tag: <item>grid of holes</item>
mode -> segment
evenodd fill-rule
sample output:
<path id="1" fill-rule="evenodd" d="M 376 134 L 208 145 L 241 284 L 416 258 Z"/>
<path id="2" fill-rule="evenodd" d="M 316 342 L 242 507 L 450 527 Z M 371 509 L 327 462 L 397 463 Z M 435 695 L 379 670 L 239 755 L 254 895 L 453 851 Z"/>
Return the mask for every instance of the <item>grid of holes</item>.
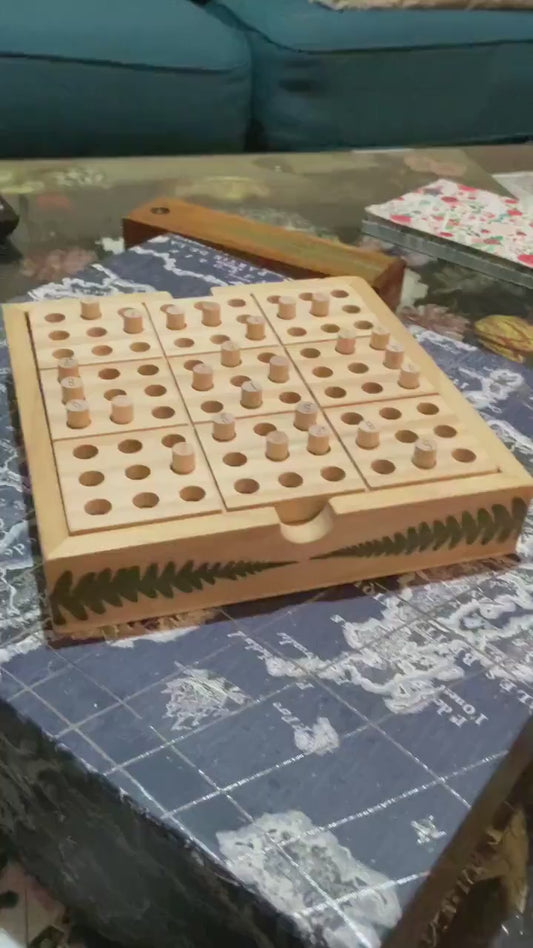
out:
<path id="1" fill-rule="evenodd" d="M 88 327 L 85 332 L 89 340 L 102 338 L 108 335 L 108 330 L 104 326 L 92 325 L 102 318 L 101 315 L 88 321 Z M 113 355 L 113 346 L 106 343 L 98 343 L 91 347 L 91 353 L 98 358 L 103 359 Z M 66 329 L 52 329 L 48 334 L 48 339 L 52 342 L 66 342 L 72 334 Z M 143 353 L 151 350 L 150 342 L 138 340 L 130 342 L 129 349 L 134 353 Z M 61 347 L 52 351 L 53 358 L 60 359 L 72 357 L 76 354 L 72 348 Z M 45 314 L 44 321 L 51 324 L 58 324 L 66 320 L 65 314 L 58 312 Z"/>
<path id="2" fill-rule="evenodd" d="M 371 462 L 371 467 L 374 472 L 382 475 L 393 474 L 397 466 L 388 458 L 377 458 Z M 474 451 L 461 447 L 451 450 L 451 457 L 460 464 L 468 465 L 474 462 L 477 456 Z M 432 434 L 439 440 L 446 441 L 457 436 L 457 429 L 449 424 L 437 424 L 433 428 Z M 424 417 L 435 416 L 441 412 L 439 406 L 430 400 L 423 400 L 417 403 L 416 411 Z M 364 419 L 364 415 L 354 410 L 344 412 L 341 416 L 341 422 L 346 426 L 357 428 Z M 393 435 L 401 443 L 413 443 L 419 440 L 420 435 L 408 428 L 398 428 Z M 398 407 L 385 406 L 379 410 L 379 415 L 386 421 L 400 421 L 403 412 Z M 372 452 L 379 452 L 380 447 L 360 449 L 358 445 L 356 449 Z M 408 462 L 414 466 L 412 459 Z M 356 443 L 354 434 L 354 447 Z"/>
<path id="3" fill-rule="evenodd" d="M 187 320 L 187 307 L 185 307 L 185 323 L 182 329 L 168 329 L 167 331 L 176 335 L 174 342 L 174 346 L 179 349 L 186 349 L 194 346 L 195 340 L 186 334 L 186 330 L 196 329 L 196 325 L 188 325 Z M 193 304 L 192 308 L 201 312 L 204 302 L 219 302 L 222 307 L 229 306 L 235 309 L 246 307 L 247 302 L 240 298 L 234 298 L 227 300 L 222 300 L 210 297 Z M 212 343 L 217 346 L 233 338 L 226 334 L 217 330 L 217 327 L 213 327 L 214 331 L 209 338 Z M 244 312 L 236 315 L 235 320 L 242 328 L 243 333 L 245 333 L 245 327 L 248 320 L 252 316 L 258 316 L 257 312 L 253 314 Z M 175 302 L 165 304 L 160 307 L 160 312 L 166 316 L 167 308 L 176 305 Z M 227 315 L 221 312 L 221 323 L 227 324 Z"/>
<path id="4" fill-rule="evenodd" d="M 165 385 L 151 382 L 144 387 L 144 394 L 151 398 L 161 399 L 166 395 L 168 391 Z M 176 414 L 176 410 L 170 405 L 163 404 L 159 404 L 150 411 L 153 417 L 159 419 L 171 419 Z M 153 363 L 145 363 L 137 367 L 136 372 L 147 380 L 159 374 L 160 370 L 160 366 Z M 98 371 L 98 377 L 104 381 L 113 381 L 120 378 L 122 371 L 116 366 L 108 366 Z M 118 387 L 111 387 L 103 393 L 105 400 L 111 401 L 115 396 L 128 394 L 126 390 Z M 83 378 L 83 366 L 81 372 Z"/>
<path id="5" fill-rule="evenodd" d="M 131 456 L 132 463 L 124 468 L 123 475 L 126 480 L 143 481 L 151 475 L 152 471 L 147 464 L 135 463 L 135 455 L 142 451 L 144 444 L 137 438 L 125 438 L 115 446 L 115 450 L 121 455 Z M 170 470 L 177 478 L 177 497 L 186 502 L 196 502 L 205 498 L 205 489 L 199 486 L 189 484 L 179 490 L 179 477 L 184 476 L 173 471 L 171 467 L 171 449 L 175 444 L 187 441 L 184 436 L 175 432 L 166 434 L 161 437 L 161 444 L 169 449 L 168 464 Z M 79 484 L 84 487 L 96 487 L 105 481 L 105 474 L 95 467 L 86 467 L 80 463 Z M 85 513 L 94 516 L 104 516 L 112 510 L 112 503 L 104 496 L 90 498 L 84 505 Z M 99 455 L 99 448 L 88 441 L 87 443 L 75 445 L 72 451 L 73 457 L 82 462 L 91 461 Z M 138 508 L 154 508 L 161 502 L 158 494 L 152 491 L 141 491 L 134 495 L 131 503 Z"/>
<path id="6" fill-rule="evenodd" d="M 318 289 L 312 292 L 303 292 L 297 295 L 299 300 L 310 303 L 315 292 L 324 293 L 336 299 L 348 298 L 349 293 L 342 289 L 322 290 Z M 329 317 L 317 316 L 311 313 L 309 308 L 308 315 L 314 320 L 325 320 L 319 325 L 322 331 L 332 335 L 340 331 L 341 326 L 329 320 Z M 374 325 L 374 320 L 361 317 L 353 321 L 353 327 L 361 331 L 370 330 Z M 345 315 L 358 315 L 362 308 L 355 304 L 343 304 L 340 311 Z M 288 334 L 294 337 L 304 337 L 308 331 L 302 326 L 289 326 L 287 330 Z M 283 294 L 274 294 L 267 297 L 268 304 L 277 305 L 281 296 L 292 296 L 290 290 Z M 296 314 L 288 319 L 298 318 Z M 347 325 L 343 319 L 343 328 Z"/>
<path id="7" fill-rule="evenodd" d="M 351 373 L 358 377 L 365 375 L 369 370 L 369 365 L 354 356 L 354 360 L 347 365 L 347 370 Z M 334 399 L 340 399 L 347 397 L 347 391 L 343 387 L 336 385 L 332 385 L 324 387 L 324 394 L 328 397 Z M 374 381 L 362 382 L 361 390 L 367 394 L 372 395 L 381 394 L 384 389 L 383 385 Z M 322 364 L 315 366 L 312 370 L 312 374 L 319 379 L 324 379 L 329 378 L 334 374 L 332 369 L 328 366 Z M 309 346 L 301 349 L 299 354 L 304 358 L 310 360 L 319 358 L 324 354 L 315 346 Z M 391 373 L 398 370 L 391 369 Z"/>

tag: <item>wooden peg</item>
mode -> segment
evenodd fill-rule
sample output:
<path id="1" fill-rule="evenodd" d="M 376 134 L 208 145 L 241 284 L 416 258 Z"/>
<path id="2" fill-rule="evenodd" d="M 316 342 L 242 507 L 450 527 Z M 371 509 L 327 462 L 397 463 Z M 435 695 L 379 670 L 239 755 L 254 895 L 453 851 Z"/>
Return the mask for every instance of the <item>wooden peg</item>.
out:
<path id="1" fill-rule="evenodd" d="M 404 355 L 404 350 L 402 346 L 396 343 L 389 343 L 385 350 L 384 365 L 389 368 L 395 369 L 400 367 L 403 361 Z"/>
<path id="2" fill-rule="evenodd" d="M 196 464 L 195 451 L 193 445 L 185 441 L 176 443 L 172 447 L 172 454 L 171 467 L 174 472 L 178 474 L 188 474 L 194 471 Z"/>
<path id="3" fill-rule="evenodd" d="M 144 327 L 143 324 L 143 314 L 140 310 L 132 308 L 128 308 L 122 311 L 123 325 L 124 331 L 129 334 L 134 334 L 142 332 Z"/>
<path id="4" fill-rule="evenodd" d="M 371 333 L 370 343 L 370 347 L 377 350 L 385 350 L 390 340 L 390 331 L 389 331 L 380 325 L 376 325 Z"/>
<path id="5" fill-rule="evenodd" d="M 278 307 L 277 316 L 282 319 L 293 319 L 296 315 L 296 301 L 294 297 L 288 295 L 284 296 L 280 296 L 278 302 Z"/>
<path id="6" fill-rule="evenodd" d="M 298 430 L 307 431 L 311 426 L 316 424 L 318 409 L 315 403 L 308 401 L 304 401 L 299 403 L 299 404 L 295 411 L 294 421 L 294 425 Z"/>
<path id="7" fill-rule="evenodd" d="M 111 406 L 110 417 L 113 422 L 117 424 L 127 424 L 133 421 L 134 414 L 133 407 L 133 400 L 127 395 L 116 395 L 111 400 Z"/>
<path id="8" fill-rule="evenodd" d="M 323 317 L 327 316 L 329 312 L 330 300 L 329 294 L 320 292 L 314 292 L 312 296 L 310 311 L 313 316 Z"/>
<path id="9" fill-rule="evenodd" d="M 413 389 L 419 387 L 420 383 L 420 369 L 412 363 L 408 362 L 403 365 L 400 371 L 398 382 L 401 387 L 409 389 Z"/>
<path id="10" fill-rule="evenodd" d="M 246 337 L 251 340 L 262 340 L 265 336 L 265 318 L 259 315 L 253 315 L 248 317 L 246 324 Z"/>
<path id="11" fill-rule="evenodd" d="M 358 427 L 356 438 L 357 445 L 365 449 L 371 449 L 377 447 L 380 441 L 380 433 L 378 428 L 370 421 L 362 421 Z"/>
<path id="12" fill-rule="evenodd" d="M 335 349 L 338 352 L 342 354 L 351 354 L 355 351 L 356 343 L 356 334 L 354 330 L 348 329 L 341 329 L 338 334 Z"/>
<path id="13" fill-rule="evenodd" d="M 100 318 L 101 312 L 100 301 L 91 299 L 82 299 L 80 306 L 81 317 L 84 319 L 89 320 Z"/>
<path id="14" fill-rule="evenodd" d="M 221 308 L 218 302 L 209 300 L 204 302 L 201 304 L 202 318 L 202 322 L 204 325 L 213 327 L 221 324 Z"/>
<path id="15" fill-rule="evenodd" d="M 260 407 L 263 401 L 262 386 L 252 380 L 246 380 L 241 387 L 241 397 L 240 402 L 241 406 L 252 409 Z"/>
<path id="16" fill-rule="evenodd" d="M 60 381 L 64 378 L 70 376 L 80 376 L 78 360 L 73 357 L 67 357 L 58 360 L 57 366 L 58 368 L 58 380 Z"/>
<path id="17" fill-rule="evenodd" d="M 87 401 L 84 398 L 79 400 L 73 400 L 66 403 L 67 421 L 68 428 L 85 428 L 90 424 L 91 420 L 89 408 Z"/>
<path id="18" fill-rule="evenodd" d="M 213 369 L 207 364 L 200 362 L 195 365 L 192 371 L 192 388 L 199 391 L 206 391 L 213 388 Z"/>
<path id="19" fill-rule="evenodd" d="M 68 401 L 77 400 L 84 400 L 84 389 L 82 379 L 78 376 L 66 376 L 61 381 L 62 401 L 65 405 Z"/>
<path id="20" fill-rule="evenodd" d="M 418 467 L 424 469 L 430 469 L 436 465 L 437 457 L 437 447 L 434 440 L 427 438 L 422 438 L 417 440 L 414 446 L 413 459 L 413 463 Z"/>
<path id="21" fill-rule="evenodd" d="M 289 378 L 290 368 L 290 364 L 289 360 L 286 356 L 276 355 L 270 359 L 269 364 L 268 376 L 269 380 L 279 383 L 287 382 Z"/>
<path id="22" fill-rule="evenodd" d="M 289 439 L 287 434 L 280 430 L 275 430 L 267 433 L 265 440 L 265 449 L 266 457 L 274 461 L 281 461 L 286 459 L 289 455 Z"/>
<path id="23" fill-rule="evenodd" d="M 223 412 L 214 418 L 213 423 L 213 429 L 212 434 L 214 439 L 218 441 L 231 441 L 235 436 L 235 419 L 233 415 L 229 413 Z"/>
<path id="24" fill-rule="evenodd" d="M 327 453 L 330 449 L 330 431 L 325 425 L 315 424 L 309 428 L 308 433 L 307 450 L 311 453 L 317 455 L 322 455 Z"/>
<path id="25" fill-rule="evenodd" d="M 170 304 L 163 308 L 166 315 L 166 328 L 172 330 L 180 330 L 186 328 L 186 322 L 185 309 L 181 305 L 175 304 Z"/>
<path id="26" fill-rule="evenodd" d="M 228 367 L 233 367 L 238 366 L 241 362 L 241 353 L 239 345 L 235 342 L 231 340 L 227 340 L 220 345 L 220 356 L 221 364 Z"/>

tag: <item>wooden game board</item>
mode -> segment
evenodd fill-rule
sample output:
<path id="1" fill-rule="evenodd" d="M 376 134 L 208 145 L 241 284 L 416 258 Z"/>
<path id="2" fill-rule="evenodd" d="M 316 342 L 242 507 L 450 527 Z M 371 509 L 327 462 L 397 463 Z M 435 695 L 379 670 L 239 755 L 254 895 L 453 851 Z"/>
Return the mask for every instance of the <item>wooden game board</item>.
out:
<path id="1" fill-rule="evenodd" d="M 333 278 L 215 289 L 207 299 L 173 300 L 165 292 L 84 300 L 57 300 L 5 307 L 5 322 L 30 473 L 54 626 L 58 636 L 81 638 L 108 624 L 258 598 L 513 551 L 533 492 L 533 481 L 369 286 L 358 278 Z"/>

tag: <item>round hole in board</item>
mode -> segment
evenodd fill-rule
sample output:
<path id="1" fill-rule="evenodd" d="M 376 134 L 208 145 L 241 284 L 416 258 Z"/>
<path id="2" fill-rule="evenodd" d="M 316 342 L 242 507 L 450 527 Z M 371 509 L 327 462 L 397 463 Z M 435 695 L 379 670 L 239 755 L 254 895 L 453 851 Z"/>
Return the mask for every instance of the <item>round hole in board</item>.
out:
<path id="1" fill-rule="evenodd" d="M 360 424 L 363 419 L 363 416 L 356 412 L 346 412 L 341 415 L 342 422 L 348 425 L 352 426 L 356 426 Z"/>
<path id="2" fill-rule="evenodd" d="M 136 507 L 141 508 L 148 508 L 155 507 L 159 502 L 159 498 L 157 494 L 150 492 L 144 492 L 136 495 L 133 499 L 133 503 Z"/>
<path id="3" fill-rule="evenodd" d="M 89 444 L 82 444 L 77 446 L 73 450 L 73 454 L 75 458 L 82 459 L 89 459 L 96 456 L 98 453 L 98 449 L 95 445 Z"/>
<path id="4" fill-rule="evenodd" d="M 192 371 L 197 365 L 202 364 L 202 363 L 201 359 L 190 359 L 190 360 L 185 361 L 184 366 L 188 371 Z"/>
<path id="5" fill-rule="evenodd" d="M 325 393 L 328 397 L 333 398 L 344 398 L 347 394 L 345 389 L 341 387 L 337 386 L 330 386 L 325 389 Z"/>
<path id="6" fill-rule="evenodd" d="M 201 500 L 205 497 L 205 490 L 201 487 L 193 485 L 190 485 L 183 488 L 180 492 L 180 498 L 187 502 L 197 502 Z"/>
<path id="7" fill-rule="evenodd" d="M 98 374 L 99 377 L 105 380 L 111 380 L 120 377 L 120 371 L 115 368 L 107 368 L 99 370 Z"/>
<path id="8" fill-rule="evenodd" d="M 338 325 L 334 324 L 330 324 L 326 323 L 327 324 L 322 324 L 321 327 L 322 331 L 329 333 L 335 333 L 339 332 L 340 327 Z"/>
<path id="9" fill-rule="evenodd" d="M 64 330 L 56 330 L 49 333 L 49 338 L 53 341 L 61 341 L 70 337 L 70 333 Z"/>
<path id="10" fill-rule="evenodd" d="M 92 348 L 91 351 L 93 354 L 100 357 L 110 355 L 113 351 L 111 346 L 105 345 L 100 345 Z"/>
<path id="11" fill-rule="evenodd" d="M 336 298 L 345 298 L 349 295 L 347 291 L 340 289 L 335 289 L 331 291 L 331 296 L 332 296 Z"/>
<path id="12" fill-rule="evenodd" d="M 321 470 L 321 474 L 322 478 L 328 481 L 339 481 L 345 478 L 346 474 L 343 469 L 335 466 L 329 466 Z"/>
<path id="13" fill-rule="evenodd" d="M 352 314 L 356 314 L 360 312 L 360 307 L 354 304 L 348 304 L 343 306 L 342 305 L 342 310 L 347 313 Z"/>
<path id="14" fill-rule="evenodd" d="M 247 494 L 256 493 L 259 489 L 259 483 L 255 480 L 251 478 L 245 478 L 237 480 L 234 484 L 234 488 L 238 493 Z"/>
<path id="15" fill-rule="evenodd" d="M 395 439 L 403 443 L 410 443 L 414 442 L 418 439 L 418 435 L 414 432 L 410 430 L 406 429 L 404 430 L 400 430 L 395 433 Z"/>
<path id="16" fill-rule="evenodd" d="M 363 374 L 367 372 L 369 368 L 367 364 L 360 362 L 356 362 L 348 365 L 348 370 L 355 374 Z"/>
<path id="17" fill-rule="evenodd" d="M 267 298 L 269 303 L 273 304 L 277 304 L 278 303 L 280 298 L 279 295 L 272 295 Z"/>
<path id="18" fill-rule="evenodd" d="M 394 420 L 400 418 L 402 414 L 400 410 L 396 408 L 392 407 L 383 407 L 379 413 L 381 417 L 387 420 Z"/>
<path id="19" fill-rule="evenodd" d="M 298 295 L 301 300 L 307 301 L 311 301 L 312 299 L 313 294 L 310 292 L 305 292 Z"/>
<path id="20" fill-rule="evenodd" d="M 103 472 L 90 470 L 82 473 L 79 477 L 79 483 L 85 486 L 94 486 L 100 484 L 104 480 L 104 476 Z"/>
<path id="21" fill-rule="evenodd" d="M 146 342 L 135 342 L 131 343 L 129 347 L 131 351 L 136 352 L 147 352 L 150 348 L 150 344 Z"/>
<path id="22" fill-rule="evenodd" d="M 65 315 L 61 313 L 56 312 L 48 314 L 44 317 L 46 322 L 53 323 L 57 323 L 65 320 Z"/>
<path id="23" fill-rule="evenodd" d="M 289 335 L 297 337 L 306 336 L 307 332 L 303 327 L 295 326 L 294 327 L 290 327 L 287 331 Z"/>
<path id="24" fill-rule="evenodd" d="M 138 374 L 145 376 L 151 376 L 159 373 L 160 370 L 158 366 L 153 364 L 143 364 L 137 368 Z"/>
<path id="25" fill-rule="evenodd" d="M 476 454 L 472 451 L 468 449 L 462 448 L 456 448 L 452 453 L 452 457 L 456 460 L 462 463 L 471 463 L 476 460 Z"/>
<path id="26" fill-rule="evenodd" d="M 243 383 L 250 380 L 249 376 L 243 375 L 237 375 L 232 377 L 230 381 L 232 385 L 237 387 L 241 387 Z"/>
<path id="27" fill-rule="evenodd" d="M 373 324 L 370 320 L 359 320 L 354 322 L 354 327 L 361 330 L 367 330 L 372 328 Z"/>
<path id="28" fill-rule="evenodd" d="M 153 384 L 148 386 L 144 390 L 145 394 L 151 397 L 159 397 L 165 394 L 167 391 L 166 386 Z"/>
<path id="29" fill-rule="evenodd" d="M 318 377 L 325 378 L 329 377 L 333 374 L 333 370 L 326 366 L 317 366 L 312 370 L 314 375 Z"/>
<path id="30" fill-rule="evenodd" d="M 288 391 L 286 392 L 282 392 L 279 397 L 281 402 L 288 404 L 295 404 L 301 400 L 301 395 L 295 392 Z"/>
<path id="31" fill-rule="evenodd" d="M 377 473 L 384 475 L 388 474 L 393 473 L 395 469 L 395 465 L 389 460 L 385 459 L 380 459 L 373 462 L 371 466 L 373 470 Z"/>
<path id="32" fill-rule="evenodd" d="M 125 390 L 116 388 L 118 389 L 110 389 L 104 392 L 104 396 L 109 402 L 116 396 L 123 395 L 127 394 Z"/>
<path id="33" fill-rule="evenodd" d="M 66 348 L 62 348 L 54 351 L 52 354 L 54 358 L 59 359 L 72 357 L 74 355 L 74 351 L 70 349 Z"/>
<path id="34" fill-rule="evenodd" d="M 265 436 L 271 432 L 277 430 L 275 425 L 267 422 L 262 422 L 254 425 L 254 432 L 261 436 Z"/>
<path id="35" fill-rule="evenodd" d="M 181 348 L 188 348 L 194 345 L 194 340 L 186 337 L 177 338 L 174 342 L 174 346 Z"/>
<path id="36" fill-rule="evenodd" d="M 223 405 L 220 401 L 210 400 L 209 401 L 203 402 L 201 406 L 202 411 L 209 413 L 214 413 L 219 412 L 223 410 Z"/>
<path id="37" fill-rule="evenodd" d="M 262 352 L 257 356 L 258 360 L 264 363 L 269 363 L 273 357 L 274 357 L 275 353 L 269 352 Z"/>
<path id="38" fill-rule="evenodd" d="M 162 445 L 169 448 L 173 447 L 175 444 L 185 442 L 185 437 L 179 434 L 172 433 L 164 436 L 161 440 Z"/>
<path id="39" fill-rule="evenodd" d="M 228 305 L 235 308 L 241 307 L 245 305 L 245 300 L 238 298 L 232 298 L 228 300 L 227 301 L 227 305 Z"/>
<path id="40" fill-rule="evenodd" d="M 149 467 L 145 465 L 139 464 L 135 464 L 137 465 L 132 465 L 126 468 L 125 473 L 127 478 L 136 480 L 143 479 L 149 476 L 151 472 Z"/>
<path id="41" fill-rule="evenodd" d="M 86 335 L 90 337 L 101 337 L 107 335 L 107 331 L 104 327 L 98 326 L 89 328 L 86 332 Z"/>
<path id="42" fill-rule="evenodd" d="M 96 516 L 105 515 L 111 510 L 112 505 L 107 499 L 101 498 L 96 499 L 96 498 L 87 502 L 84 507 L 87 514 Z"/>
<path id="43" fill-rule="evenodd" d="M 224 463 L 229 466 L 236 467 L 244 465 L 247 461 L 246 455 L 240 452 L 231 452 L 224 455 L 223 460 Z"/>
<path id="44" fill-rule="evenodd" d="M 307 359 L 311 359 L 318 358 L 321 354 L 319 349 L 313 348 L 305 348 L 300 351 L 301 356 Z"/>
<path id="45" fill-rule="evenodd" d="M 169 406 L 158 406 L 151 411 L 152 416 L 158 419 L 167 419 L 173 417 L 175 413 L 175 410 Z"/>
<path id="46" fill-rule="evenodd" d="M 422 414 L 427 415 L 433 415 L 439 413 L 439 407 L 433 403 L 429 402 L 422 402 L 417 405 L 417 411 Z"/>
<path id="47" fill-rule="evenodd" d="M 436 436 L 443 438 L 451 438 L 457 436 L 457 431 L 454 427 L 447 425 L 439 425 L 434 428 L 434 432 Z"/>
<path id="48" fill-rule="evenodd" d="M 215 344 L 221 344 L 227 341 L 229 341 L 230 337 L 226 335 L 222 334 L 216 334 L 210 337 L 210 341 Z"/>
<path id="49" fill-rule="evenodd" d="M 292 488 L 302 486 L 303 480 L 302 476 L 295 472 L 284 472 L 279 476 L 278 480 L 281 485 L 288 488 Z"/>
<path id="50" fill-rule="evenodd" d="M 142 449 L 142 444 L 139 440 L 133 439 L 127 439 L 122 441 L 118 445 L 118 450 L 124 453 L 130 454 L 131 453 L 136 453 Z"/>
<path id="51" fill-rule="evenodd" d="M 383 392 L 383 387 L 381 384 L 374 382 L 370 382 L 362 384 L 362 390 L 369 394 L 377 394 Z"/>

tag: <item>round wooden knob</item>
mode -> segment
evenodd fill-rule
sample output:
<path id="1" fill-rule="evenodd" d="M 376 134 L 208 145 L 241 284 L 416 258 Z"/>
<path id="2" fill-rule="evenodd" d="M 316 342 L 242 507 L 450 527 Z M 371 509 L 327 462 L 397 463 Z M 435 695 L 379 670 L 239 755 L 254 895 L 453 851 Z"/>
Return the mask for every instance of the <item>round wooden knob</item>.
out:
<path id="1" fill-rule="evenodd" d="M 395 369 L 400 367 L 403 361 L 404 355 L 404 351 L 402 346 L 396 343 L 389 343 L 385 350 L 384 365 L 389 368 Z"/>
<path id="2" fill-rule="evenodd" d="M 239 345 L 231 340 L 227 340 L 220 345 L 220 356 L 221 364 L 228 367 L 233 367 L 238 366 L 241 362 L 241 351 Z"/>
<path id="3" fill-rule="evenodd" d="M 267 434 L 265 441 L 265 452 L 268 459 L 275 461 L 281 461 L 286 459 L 289 455 L 289 439 L 287 434 L 280 430 L 275 430 Z"/>
<path id="4" fill-rule="evenodd" d="M 100 318 L 101 314 L 100 300 L 84 299 L 81 302 L 81 318 L 89 320 Z"/>
<path id="5" fill-rule="evenodd" d="M 269 364 L 268 378 L 272 381 L 278 383 L 288 382 L 290 369 L 290 364 L 289 359 L 285 356 L 279 356 L 275 355 L 270 359 Z"/>
<path id="6" fill-rule="evenodd" d="M 223 412 L 214 418 L 213 423 L 213 438 L 218 441 L 231 441 L 235 436 L 235 419 L 233 415 L 229 413 Z"/>
<path id="7" fill-rule="evenodd" d="M 299 403 L 299 404 L 295 411 L 294 421 L 294 425 L 298 430 L 307 431 L 311 426 L 316 424 L 318 409 L 315 403 L 309 401 L 305 401 Z"/>
<path id="8" fill-rule="evenodd" d="M 82 379 L 78 376 L 66 376 L 61 381 L 62 401 L 65 405 L 68 401 L 77 400 L 84 400 L 84 389 Z"/>
<path id="9" fill-rule="evenodd" d="M 436 444 L 432 439 L 426 438 L 421 438 L 415 443 L 413 455 L 413 463 L 418 467 L 424 469 L 430 469 L 436 465 L 437 457 L 437 448 Z"/>
<path id="10" fill-rule="evenodd" d="M 207 391 L 213 387 L 213 369 L 206 364 L 200 362 L 194 366 L 192 373 L 193 378 L 192 385 L 193 389 L 200 391 Z"/>
<path id="11" fill-rule="evenodd" d="M 319 317 L 324 317 L 329 314 L 330 299 L 328 294 L 321 292 L 314 292 L 312 296 L 310 311 L 312 315 Z"/>
<path id="12" fill-rule="evenodd" d="M 79 376 L 79 364 L 77 359 L 73 357 L 67 357 L 58 360 L 57 366 L 58 368 L 58 378 L 60 381 L 64 378 L 70 376 Z"/>
<path id="13" fill-rule="evenodd" d="M 248 317 L 246 324 L 246 337 L 251 340 L 262 340 L 265 336 L 265 318 L 259 315 L 253 315 Z"/>
<path id="14" fill-rule="evenodd" d="M 309 428 L 308 433 L 307 450 L 311 453 L 317 455 L 322 455 L 327 453 L 330 448 L 330 431 L 325 425 L 315 424 Z"/>
<path id="15" fill-rule="evenodd" d="M 409 362 L 402 366 L 399 377 L 398 382 L 401 387 L 409 389 L 413 389 L 419 387 L 420 383 L 420 369 L 412 363 Z"/>
<path id="16" fill-rule="evenodd" d="M 68 428 L 86 428 L 91 422 L 89 407 L 87 402 L 84 398 L 79 400 L 73 400 L 66 403 L 67 421 Z"/>
<path id="17" fill-rule="evenodd" d="M 385 350 L 390 340 L 390 332 L 382 326 L 378 325 L 374 327 L 371 333 L 370 343 L 370 347 L 377 350 Z"/>
<path id="18" fill-rule="evenodd" d="M 172 454 L 171 467 L 174 472 L 178 474 L 188 474 L 194 471 L 196 464 L 195 451 L 193 445 L 186 441 L 177 443 L 172 446 Z"/>
<path id="19" fill-rule="evenodd" d="M 366 421 L 362 421 L 358 427 L 356 438 L 357 445 L 365 449 L 371 449 L 377 447 L 380 441 L 380 434 L 379 430 L 372 422 Z"/>
<path id="20" fill-rule="evenodd" d="M 218 326 L 221 322 L 221 308 L 218 302 L 209 300 L 202 303 L 201 307 L 202 315 L 202 323 L 207 326 Z"/>
<path id="21" fill-rule="evenodd" d="M 132 399 L 127 395 L 117 395 L 111 399 L 111 408 L 110 417 L 113 422 L 117 424 L 127 424 L 133 421 L 134 412 Z"/>
<path id="22" fill-rule="evenodd" d="M 350 329 L 341 329 L 338 334 L 335 348 L 338 353 L 345 354 L 351 354 L 355 351 L 356 343 L 356 332 Z"/>
<path id="23" fill-rule="evenodd" d="M 278 302 L 278 309 L 277 314 L 280 319 L 293 319 L 296 315 L 296 301 L 294 297 L 287 295 L 285 296 L 280 296 Z"/>
<path id="24" fill-rule="evenodd" d="M 166 316 L 166 328 L 173 330 L 180 330 L 186 327 L 185 308 L 178 304 L 170 304 L 164 308 Z"/>
<path id="25" fill-rule="evenodd" d="M 244 407 L 252 409 L 259 408 L 262 404 L 263 399 L 262 386 L 252 380 L 246 380 L 241 387 L 241 395 L 240 404 Z"/>
<path id="26" fill-rule="evenodd" d="M 133 308 L 129 308 L 122 311 L 123 323 L 124 331 L 129 334 L 134 334 L 142 332 L 144 327 L 143 322 L 143 315 L 142 311 Z"/>

